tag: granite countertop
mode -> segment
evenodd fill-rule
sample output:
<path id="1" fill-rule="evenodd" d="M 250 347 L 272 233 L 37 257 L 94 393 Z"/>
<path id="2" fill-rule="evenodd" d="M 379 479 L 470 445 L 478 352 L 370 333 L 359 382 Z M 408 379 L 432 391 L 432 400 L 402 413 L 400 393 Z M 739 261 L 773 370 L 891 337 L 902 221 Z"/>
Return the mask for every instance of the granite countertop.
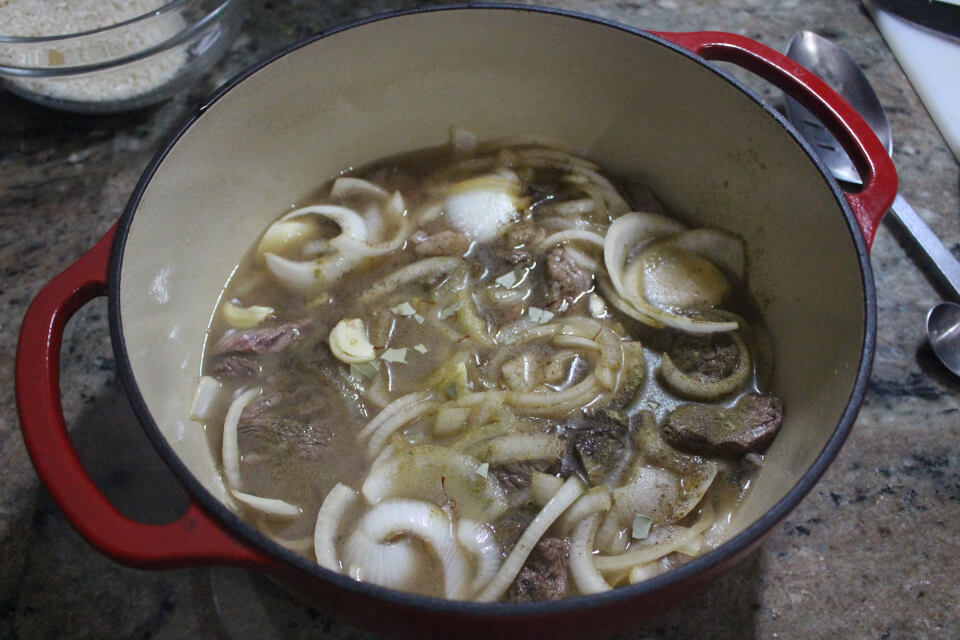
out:
<path id="1" fill-rule="evenodd" d="M 0 392 L 0 638 L 71 637 L 368 638 L 330 615 L 301 606 L 261 577 L 233 569 L 134 570 L 113 563 L 86 544 L 71 527 L 37 480 L 19 433 L 12 380 L 17 331 L 28 303 L 44 284 L 90 247 L 116 221 L 137 179 L 169 130 L 211 90 L 248 64 L 292 41 L 372 13 L 426 4 L 410 0 L 251 2 L 243 33 L 225 59 L 193 90 L 153 109 L 110 117 L 83 117 L 51 112 L 0 91 L 0 365 L 5 384 Z M 747 637 L 959 638 L 960 627 L 960 380 L 941 369 L 927 348 L 922 327 L 927 309 L 943 295 L 916 265 L 918 256 L 891 219 L 879 229 L 872 255 L 879 307 L 878 344 L 870 389 L 855 428 L 835 462 L 803 502 L 750 557 L 699 594 L 623 638 Z M 827 0 L 625 0 L 551 0 L 542 4 L 582 11 L 650 30 L 721 30 L 740 33 L 782 50 L 794 30 L 813 29 L 836 40 L 859 60 L 891 115 L 902 192 L 954 253 L 960 255 L 960 173 L 958 165 L 874 26 L 858 2 Z M 164 522 L 182 511 L 187 500 L 140 430 L 118 385 L 108 334 L 104 299 L 86 306 L 68 327 L 62 356 L 64 405 L 73 439 L 93 477 L 124 513 L 151 522 Z M 745 80 L 774 105 L 780 100 L 776 91 L 745 75 Z"/>

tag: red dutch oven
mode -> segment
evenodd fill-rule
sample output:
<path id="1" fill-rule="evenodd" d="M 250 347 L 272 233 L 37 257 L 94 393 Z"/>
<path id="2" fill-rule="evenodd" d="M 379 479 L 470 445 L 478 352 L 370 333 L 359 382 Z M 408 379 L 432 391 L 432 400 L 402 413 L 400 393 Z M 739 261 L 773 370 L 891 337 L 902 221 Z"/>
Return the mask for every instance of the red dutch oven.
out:
<path id="1" fill-rule="evenodd" d="M 421 637 L 597 637 L 624 630 L 657 613 L 745 556 L 808 492 L 840 449 L 865 394 L 875 342 L 876 306 L 868 252 L 875 230 L 896 192 L 896 172 L 883 147 L 857 113 L 815 76 L 775 51 L 743 36 L 724 33 L 649 33 L 581 15 L 523 7 L 442 8 L 370 20 L 298 44 L 240 75 L 193 115 L 170 139 L 147 168 L 118 223 L 92 249 L 40 291 L 24 317 L 17 354 L 16 385 L 22 432 L 39 477 L 72 524 L 90 543 L 118 562 L 144 568 L 231 564 L 264 572 L 290 591 L 337 616 L 394 635 Z M 730 538 L 717 549 L 659 577 L 604 594 L 533 604 L 451 602 L 396 592 L 334 574 L 268 540 L 224 505 L 219 469 L 200 427 L 187 418 L 209 316 L 227 275 L 268 222 L 341 170 L 400 152 L 443 143 L 453 123 L 487 138 L 532 132 L 564 139 L 617 175 L 644 180 L 671 210 L 692 224 L 723 227 L 744 236 L 749 246 L 748 282 L 768 324 L 777 364 L 770 383 L 787 407 L 785 422 L 735 520 Z M 65 323 L 81 306 L 98 296 L 108 295 L 112 340 L 119 374 L 139 420 L 157 450 L 193 498 L 183 517 L 164 526 L 135 522 L 123 517 L 88 478 L 69 440 L 59 399 L 59 352 Z M 781 116 L 710 61 L 730 62 L 763 78 L 798 100 L 828 125 L 866 178 L 859 193 L 843 193 L 808 146 Z"/>

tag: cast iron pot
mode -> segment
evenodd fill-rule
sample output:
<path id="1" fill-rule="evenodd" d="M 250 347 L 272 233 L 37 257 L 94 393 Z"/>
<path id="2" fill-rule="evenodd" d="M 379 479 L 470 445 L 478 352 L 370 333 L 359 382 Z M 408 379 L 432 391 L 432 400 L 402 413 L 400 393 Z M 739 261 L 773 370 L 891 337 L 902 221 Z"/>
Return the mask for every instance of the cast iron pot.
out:
<path id="1" fill-rule="evenodd" d="M 876 309 L 868 251 L 875 229 L 897 190 L 895 169 L 880 143 L 850 106 L 804 69 L 756 41 L 726 33 L 648 33 L 581 15 L 523 7 L 443 8 L 371 20 L 298 44 L 241 75 L 200 109 L 171 137 L 141 178 L 120 221 L 99 243 L 40 292 L 26 314 L 18 347 L 16 381 L 22 431 L 38 474 L 66 516 L 90 543 L 119 562 L 149 569 L 209 564 L 255 568 L 326 611 L 391 635 L 431 637 L 599 637 L 625 629 L 659 612 L 746 555 L 806 494 L 833 459 L 852 426 L 867 384 L 875 340 Z M 564 139 L 617 175 L 642 177 L 671 210 L 692 224 L 724 227 L 746 238 L 749 249 L 749 283 L 769 326 L 776 362 L 771 389 L 786 402 L 786 420 L 732 528 L 735 534 L 718 549 L 670 572 L 634 586 L 598 595 L 536 604 L 480 604 L 445 601 L 391 591 L 334 574 L 270 541 L 223 506 L 224 484 L 201 429 L 187 417 L 210 313 L 229 272 L 269 221 L 338 172 L 391 154 L 444 143 L 452 123 L 485 138 L 533 132 Z M 156 449 L 192 496 L 193 503 L 179 521 L 159 526 L 130 521 L 113 508 L 84 471 L 69 440 L 59 400 L 58 357 L 64 325 L 77 308 L 99 295 L 108 295 L 111 332 L 117 367 L 133 408 Z M 785 119 L 710 61 L 732 62 L 774 83 L 827 122 L 866 178 L 860 193 L 843 193 Z"/>

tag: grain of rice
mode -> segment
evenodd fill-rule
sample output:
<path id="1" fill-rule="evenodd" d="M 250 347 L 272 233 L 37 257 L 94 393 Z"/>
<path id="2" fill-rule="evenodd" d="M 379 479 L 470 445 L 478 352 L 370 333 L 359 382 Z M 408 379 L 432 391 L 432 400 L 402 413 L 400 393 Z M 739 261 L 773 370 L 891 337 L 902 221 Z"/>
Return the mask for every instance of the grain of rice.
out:
<path id="1" fill-rule="evenodd" d="M 32 46 L 22 43 L 12 46 L 0 43 L 0 63 L 23 67 L 52 68 L 104 63 L 163 43 L 184 29 L 187 23 L 179 13 L 171 12 L 93 36 L 87 36 L 75 42 L 69 40 L 49 42 Z M 187 61 L 185 46 L 178 47 L 107 70 L 54 78 L 7 78 L 10 85 L 52 98 L 82 102 L 106 102 L 124 100 L 149 93 L 172 80 Z M 0 34 L 17 37 L 37 37 L 84 32 L 120 23 L 157 10 L 166 3 L 162 0 L 0 0 Z"/>

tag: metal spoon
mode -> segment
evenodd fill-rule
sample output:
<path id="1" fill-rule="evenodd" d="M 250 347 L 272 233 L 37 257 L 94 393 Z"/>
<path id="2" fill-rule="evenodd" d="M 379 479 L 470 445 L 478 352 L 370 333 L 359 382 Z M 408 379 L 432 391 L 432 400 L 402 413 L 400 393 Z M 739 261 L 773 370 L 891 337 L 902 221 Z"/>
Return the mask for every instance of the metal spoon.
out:
<path id="1" fill-rule="evenodd" d="M 862 116 L 886 148 L 888 153 L 892 153 L 891 127 L 879 99 L 856 62 L 845 49 L 810 31 L 796 32 L 787 46 L 787 56 L 804 66 L 822 79 L 850 103 Z M 960 263 L 926 224 L 904 198 L 898 193 L 890 210 L 924 253 L 943 284 L 956 298 L 960 300 Z M 786 103 L 787 117 L 814 148 L 836 179 L 850 184 L 861 185 L 862 181 L 855 167 L 836 139 L 813 115 L 797 102 L 788 97 Z M 960 305 L 945 301 L 932 308 L 927 316 L 927 334 L 935 353 L 944 365 L 960 377 Z"/>
<path id="2" fill-rule="evenodd" d="M 953 373 L 960 376 L 960 305 L 949 302 L 941 302 L 930 309 L 927 315 L 927 332 L 932 349 L 940 361 Z"/>

